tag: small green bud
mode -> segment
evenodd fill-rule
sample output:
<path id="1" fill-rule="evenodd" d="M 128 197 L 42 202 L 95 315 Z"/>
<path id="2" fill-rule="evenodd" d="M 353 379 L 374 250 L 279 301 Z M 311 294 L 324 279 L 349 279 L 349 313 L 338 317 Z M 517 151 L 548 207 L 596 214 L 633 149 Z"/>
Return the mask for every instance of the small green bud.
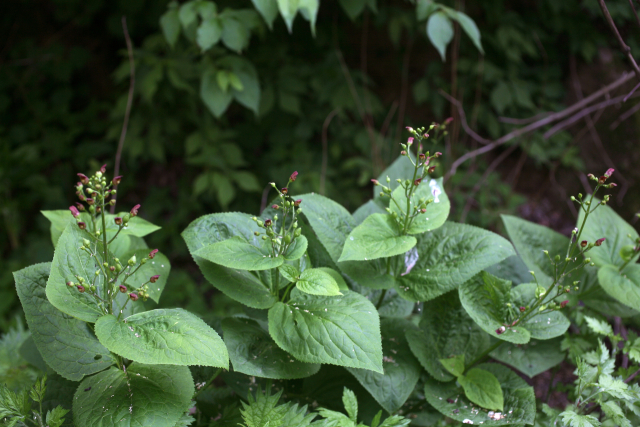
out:
<path id="1" fill-rule="evenodd" d="M 140 263 L 143 264 L 145 264 L 148 260 L 148 258 L 144 258 L 142 259 L 141 259 Z"/>
<path id="2" fill-rule="evenodd" d="M 95 292 L 94 293 L 96 292 L 96 287 L 93 285 L 91 285 L 90 288 L 91 292 Z"/>
<path id="3" fill-rule="evenodd" d="M 106 262 L 104 262 L 103 265 L 103 267 L 107 268 L 108 267 L 108 263 Z"/>
<path id="4" fill-rule="evenodd" d="M 102 177 L 102 173 L 101 171 L 97 171 L 95 174 L 96 177 L 100 178 Z"/>
<path id="5" fill-rule="evenodd" d="M 558 261 L 559 263 L 561 259 L 560 255 L 556 255 L 554 258 L 554 260 L 557 264 Z"/>
<path id="6" fill-rule="evenodd" d="M 83 239 L 83 245 L 87 247 L 91 246 L 90 245 L 90 241 L 87 239 Z"/>
<path id="7" fill-rule="evenodd" d="M 96 236 L 100 236 L 101 235 L 101 231 L 100 230 L 96 230 L 95 234 Z"/>
<path id="8" fill-rule="evenodd" d="M 67 282 L 66 281 L 67 286 L 75 286 L 75 283 L 71 281 Z"/>
<path id="9" fill-rule="evenodd" d="M 131 266 L 135 265 L 135 264 L 137 260 L 135 255 L 133 255 L 128 261 L 128 265 Z"/>
<path id="10" fill-rule="evenodd" d="M 98 270 L 95 271 L 95 276 L 99 276 L 100 275 L 100 271 Z"/>
<path id="11" fill-rule="evenodd" d="M 548 256 L 549 254 L 548 250 L 543 250 L 543 253 Z"/>
<path id="12" fill-rule="evenodd" d="M 285 234 L 284 240 L 286 244 L 287 244 L 291 243 L 292 237 L 291 239 L 291 235 L 287 234 L 286 236 Z"/>
<path id="13" fill-rule="evenodd" d="M 300 236 L 302 231 L 302 229 L 301 228 L 297 228 L 294 233 L 294 235 L 296 238 Z"/>
<path id="14" fill-rule="evenodd" d="M 122 217 L 122 219 L 124 223 L 128 223 L 128 221 L 129 221 L 131 217 L 130 213 L 125 213 Z"/>
<path id="15" fill-rule="evenodd" d="M 386 182 L 389 183 L 390 183 L 391 180 L 389 176 L 386 177 Z"/>
<path id="16" fill-rule="evenodd" d="M 267 240 L 267 236 L 263 235 L 262 238 L 262 240 Z"/>
<path id="17" fill-rule="evenodd" d="M 539 310 L 540 312 L 545 310 L 547 307 L 547 305 L 543 305 L 539 307 Z"/>
<path id="18" fill-rule="evenodd" d="M 263 227 L 264 226 L 264 222 L 259 220 L 258 219 L 257 224 L 259 227 Z"/>
<path id="19" fill-rule="evenodd" d="M 576 285 L 574 288 L 574 291 L 578 291 L 579 289 L 578 285 L 577 287 Z"/>
<path id="20" fill-rule="evenodd" d="M 546 290 L 545 288 L 541 286 L 537 286 L 536 290 L 535 291 L 535 297 L 538 299 L 542 297 L 546 294 Z"/>

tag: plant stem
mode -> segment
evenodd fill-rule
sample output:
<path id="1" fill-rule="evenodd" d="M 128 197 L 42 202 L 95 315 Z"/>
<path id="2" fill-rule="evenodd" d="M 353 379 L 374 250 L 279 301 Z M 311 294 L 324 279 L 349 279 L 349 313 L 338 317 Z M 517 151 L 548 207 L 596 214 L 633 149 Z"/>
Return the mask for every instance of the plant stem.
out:
<path id="1" fill-rule="evenodd" d="M 385 296 L 387 292 L 387 289 L 384 289 L 382 292 L 376 305 L 376 309 L 379 309 L 381 306 L 383 302 Z"/>
<path id="2" fill-rule="evenodd" d="M 501 346 L 506 341 L 502 340 L 498 340 L 495 344 L 491 346 L 466 366 L 465 371 L 472 367 L 476 364 L 483 360 L 486 357 L 494 350 Z"/>

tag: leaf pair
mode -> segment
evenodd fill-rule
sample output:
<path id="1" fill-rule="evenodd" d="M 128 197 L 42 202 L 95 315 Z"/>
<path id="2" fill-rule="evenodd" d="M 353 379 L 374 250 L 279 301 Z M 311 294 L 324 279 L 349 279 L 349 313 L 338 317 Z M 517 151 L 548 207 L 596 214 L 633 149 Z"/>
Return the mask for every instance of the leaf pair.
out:
<path id="1" fill-rule="evenodd" d="M 465 372 L 465 359 L 464 354 L 440 360 L 441 365 L 451 374 L 456 377 L 463 389 L 467 398 L 471 401 L 485 408 L 502 411 L 504 408 L 504 397 L 500 383 L 494 374 L 486 370 L 479 368 L 473 368 Z"/>

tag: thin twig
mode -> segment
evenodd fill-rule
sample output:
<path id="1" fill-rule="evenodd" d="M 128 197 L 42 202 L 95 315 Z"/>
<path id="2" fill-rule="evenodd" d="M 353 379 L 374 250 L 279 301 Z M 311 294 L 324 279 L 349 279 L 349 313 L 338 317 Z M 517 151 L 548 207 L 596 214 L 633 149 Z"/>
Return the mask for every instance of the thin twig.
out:
<path id="1" fill-rule="evenodd" d="M 553 113 L 547 112 L 542 112 L 531 117 L 522 119 L 516 118 L 502 117 L 498 117 L 498 121 L 509 124 L 519 125 L 523 125 L 531 123 L 546 117 Z"/>
<path id="2" fill-rule="evenodd" d="M 640 110 L 640 103 L 638 103 L 624 113 L 610 125 L 609 129 L 614 130 L 624 121 Z"/>
<path id="3" fill-rule="evenodd" d="M 636 19 L 637 24 L 640 26 L 640 18 L 637 13 L 632 0 L 629 0 L 629 3 L 632 10 Z"/>
<path id="4" fill-rule="evenodd" d="M 333 118 L 339 111 L 339 109 L 335 109 L 331 111 L 324 121 L 322 131 L 322 161 L 320 181 L 320 186 L 319 193 L 324 196 L 325 193 L 325 184 L 326 174 L 328 159 L 328 127 L 330 123 Z"/>
<path id="5" fill-rule="evenodd" d="M 635 92 L 639 87 L 640 89 L 640 83 L 638 83 L 627 95 L 623 100 L 623 102 L 626 102 Z"/>
<path id="6" fill-rule="evenodd" d="M 456 173 L 458 167 L 467 160 L 490 151 L 499 146 L 517 137 L 545 126 L 572 114 L 588 105 L 596 99 L 622 85 L 631 79 L 635 77 L 635 73 L 625 73 L 615 81 L 580 101 L 561 111 L 552 114 L 538 121 L 532 123 L 522 128 L 517 129 L 478 149 L 468 152 L 453 162 L 452 166 L 449 172 L 445 175 L 445 179 Z"/>
<path id="7" fill-rule="evenodd" d="M 640 373 L 640 369 L 638 369 L 626 379 L 624 381 L 625 383 L 629 383 L 632 380 Z"/>
<path id="8" fill-rule="evenodd" d="M 122 22 L 123 32 L 125 37 L 129 59 L 130 67 L 130 83 L 127 102 L 123 124 L 115 159 L 114 176 L 118 176 L 120 171 L 120 165 L 122 152 L 127 131 L 128 125 L 133 99 L 135 83 L 135 68 L 132 45 L 127 26 L 126 17 L 122 16 Z M 115 204 L 111 206 L 110 210 L 111 214 L 115 213 Z M 114 183 L 114 189 L 117 189 L 117 185 Z"/>
<path id="9" fill-rule="evenodd" d="M 622 49 L 628 58 L 633 68 L 637 72 L 636 76 L 640 79 L 640 68 L 636 62 L 631 52 L 631 48 L 625 43 L 620 34 L 607 8 L 604 0 L 598 0 L 601 9 L 612 31 L 616 37 Z"/>
<path id="10" fill-rule="evenodd" d="M 466 119 L 466 115 L 460 101 L 443 91 L 440 91 L 441 95 L 444 97 L 457 108 L 461 123 L 464 129 L 473 139 L 482 144 L 489 144 L 493 141 L 482 137 L 470 128 Z"/>

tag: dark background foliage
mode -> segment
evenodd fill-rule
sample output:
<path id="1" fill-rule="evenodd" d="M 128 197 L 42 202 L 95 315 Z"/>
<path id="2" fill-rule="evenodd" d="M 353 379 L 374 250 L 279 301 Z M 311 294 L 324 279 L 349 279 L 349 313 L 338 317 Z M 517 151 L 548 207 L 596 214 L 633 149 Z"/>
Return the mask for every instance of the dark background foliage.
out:
<path id="1" fill-rule="evenodd" d="M 141 216 L 163 227 L 148 242 L 171 257 L 174 267 L 163 304 L 184 306 L 199 313 L 234 310 L 234 306 L 204 283 L 190 259 L 179 232 L 201 214 L 229 209 L 257 213 L 268 196 L 262 192 L 269 181 L 283 182 L 295 169 L 301 173 L 294 192 L 319 191 L 354 210 L 371 196 L 370 181 L 397 157 L 405 125 L 419 126 L 455 117 L 446 144 L 435 148 L 446 153 L 437 173 L 443 175 L 453 160 L 479 145 L 463 131 L 457 110 L 439 92 L 443 91 L 462 101 L 470 127 L 492 140 L 515 128 L 505 117 L 522 119 L 563 108 L 606 85 L 630 68 L 599 11 L 596 0 L 490 0 L 441 2 L 471 16 L 481 30 L 484 56 L 458 28 L 444 63 L 425 35 L 425 21 L 417 21 L 414 3 L 404 0 L 372 0 L 358 13 L 348 7 L 365 1 L 321 2 L 314 38 L 308 23 L 298 15 L 291 35 L 279 16 L 270 30 L 248 0 L 217 1 L 218 10 L 244 11 L 241 20 L 248 27 L 240 53 L 221 43 L 203 53 L 189 37 L 180 36 L 172 49 L 165 39 L 158 20 L 169 9 L 163 0 L 7 0 L 0 5 L 0 328 L 4 330 L 19 312 L 11 272 L 53 257 L 47 221 L 38 211 L 67 208 L 74 200 L 75 173 L 93 171 L 105 162 L 112 172 L 126 106 L 130 70 L 121 20 L 125 15 L 134 48 L 136 75 L 133 105 L 121 165 L 120 209 L 142 203 Z M 543 129 L 514 140 L 487 155 L 467 161 L 446 184 L 454 205 L 451 219 L 500 230 L 499 213 L 515 213 L 566 233 L 574 222 L 575 210 L 565 197 L 584 188 L 580 175 L 616 167 L 618 188 L 613 206 L 627 219 L 640 210 L 634 184 L 638 179 L 638 114 L 623 115 L 635 105 L 634 99 L 588 116 L 546 140 Z M 254 66 L 261 89 L 257 113 L 234 101 L 217 119 L 203 101 L 202 77 L 232 55 Z M 611 0 L 608 7 L 632 51 L 638 51 L 639 29 L 627 0 Z M 635 84 L 633 80 L 611 96 L 628 93 Z"/>

